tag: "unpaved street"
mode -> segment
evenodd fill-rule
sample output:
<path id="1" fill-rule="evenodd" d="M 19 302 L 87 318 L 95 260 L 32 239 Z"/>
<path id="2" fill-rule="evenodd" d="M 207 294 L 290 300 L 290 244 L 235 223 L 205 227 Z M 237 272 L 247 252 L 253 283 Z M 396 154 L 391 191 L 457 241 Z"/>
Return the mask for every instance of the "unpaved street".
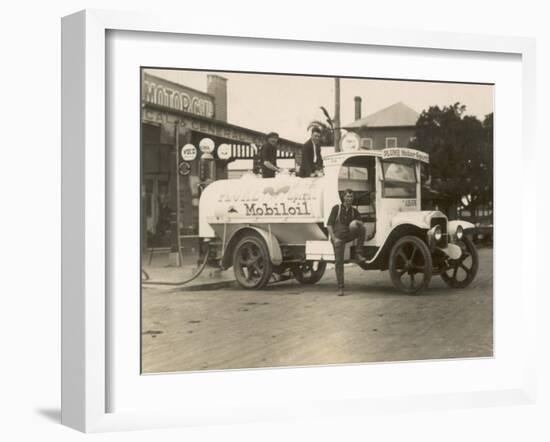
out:
<path id="1" fill-rule="evenodd" d="M 366 272 L 355 266 L 346 266 L 346 297 L 336 297 L 334 270 L 330 268 L 317 285 L 303 286 L 293 280 L 273 285 L 261 291 L 246 291 L 233 284 L 226 288 L 208 291 L 160 290 L 150 286 L 144 288 L 142 295 L 142 369 L 143 373 L 196 370 L 205 370 L 367 362 L 493 356 L 493 338 L 492 249 L 480 249 L 480 271 L 471 286 L 463 290 L 449 289 L 438 276 L 434 276 L 428 290 L 413 296 L 398 293 L 393 287 L 387 272 L 372 271 Z"/>

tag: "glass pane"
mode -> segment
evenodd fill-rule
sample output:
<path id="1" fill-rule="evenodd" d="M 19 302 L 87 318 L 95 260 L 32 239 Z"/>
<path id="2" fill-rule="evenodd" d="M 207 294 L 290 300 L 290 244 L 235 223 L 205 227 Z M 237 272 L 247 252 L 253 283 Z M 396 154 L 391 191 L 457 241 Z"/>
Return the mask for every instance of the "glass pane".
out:
<path id="1" fill-rule="evenodd" d="M 416 198 L 416 179 L 415 166 L 413 162 L 400 160 L 401 161 L 383 161 L 382 163 L 384 179 L 383 184 L 383 197 L 388 198 Z"/>
<path id="2" fill-rule="evenodd" d="M 388 181 L 393 181 L 411 183 L 416 183 L 414 165 L 392 162 L 383 162 L 384 175 L 384 179 Z"/>
<path id="3" fill-rule="evenodd" d="M 368 178 L 368 169 L 363 167 L 350 167 L 349 170 L 349 178 L 353 180 L 367 180 Z"/>

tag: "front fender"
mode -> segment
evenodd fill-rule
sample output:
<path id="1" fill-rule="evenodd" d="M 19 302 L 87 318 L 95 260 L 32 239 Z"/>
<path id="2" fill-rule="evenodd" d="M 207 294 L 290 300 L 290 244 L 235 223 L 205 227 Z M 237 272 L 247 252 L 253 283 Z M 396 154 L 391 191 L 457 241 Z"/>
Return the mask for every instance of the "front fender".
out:
<path id="1" fill-rule="evenodd" d="M 430 229 L 430 222 L 432 218 L 437 217 L 446 218 L 442 212 L 436 211 L 403 211 L 405 212 L 400 212 L 394 215 L 391 222 L 391 227 L 394 228 L 400 225 L 407 224 L 412 225 L 421 229 Z"/>
<path id="2" fill-rule="evenodd" d="M 459 220 L 448 221 L 448 233 L 450 237 L 453 240 L 457 239 L 456 238 L 456 231 L 459 226 L 461 226 L 464 232 L 465 232 L 470 229 L 474 229 L 475 225 L 474 224 L 467 221 Z"/>

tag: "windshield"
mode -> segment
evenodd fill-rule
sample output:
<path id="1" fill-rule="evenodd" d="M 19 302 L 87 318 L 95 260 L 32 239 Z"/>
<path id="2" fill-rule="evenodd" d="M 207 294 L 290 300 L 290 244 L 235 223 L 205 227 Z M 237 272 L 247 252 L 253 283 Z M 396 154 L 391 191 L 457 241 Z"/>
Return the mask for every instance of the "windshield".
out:
<path id="1" fill-rule="evenodd" d="M 392 160 L 390 161 L 382 161 L 383 179 L 383 183 L 382 196 L 385 198 L 416 198 L 416 182 L 417 182 L 414 162 L 407 160 Z"/>

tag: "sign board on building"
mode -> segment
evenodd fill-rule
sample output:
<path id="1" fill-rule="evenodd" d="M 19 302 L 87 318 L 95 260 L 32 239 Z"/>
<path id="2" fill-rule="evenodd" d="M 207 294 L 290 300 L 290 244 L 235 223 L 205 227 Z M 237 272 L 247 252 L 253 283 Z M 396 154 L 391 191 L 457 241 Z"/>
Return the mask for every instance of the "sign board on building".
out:
<path id="1" fill-rule="evenodd" d="M 184 161 L 180 162 L 180 163 L 178 167 L 178 171 L 180 175 L 184 176 L 188 175 L 191 171 L 191 166 L 188 162 Z"/>
<path id="2" fill-rule="evenodd" d="M 264 134 L 236 126 L 220 122 L 213 119 L 209 121 L 192 117 L 187 115 L 178 115 L 163 111 L 149 108 L 144 108 L 142 114 L 142 121 L 146 123 L 152 123 L 161 126 L 161 130 L 165 137 L 165 143 L 169 144 L 175 141 L 167 138 L 173 137 L 174 130 L 173 126 L 177 123 L 185 130 L 195 131 L 212 136 L 234 141 L 232 144 L 233 157 L 235 157 L 236 146 L 242 146 L 247 145 L 252 153 L 257 152 L 257 148 L 251 147 L 252 145 L 257 146 L 261 145 L 265 138 Z M 279 139 L 279 145 L 278 153 L 282 154 L 279 158 L 285 157 L 293 158 L 297 149 L 299 154 L 299 146 L 295 143 L 289 142 L 283 139 Z M 248 157 L 252 158 L 253 154 Z"/>
<path id="3" fill-rule="evenodd" d="M 210 154 L 214 151 L 215 147 L 215 144 L 213 140 L 209 138 L 202 138 L 200 142 L 199 143 L 199 148 L 202 153 L 206 153 Z"/>
<path id="4" fill-rule="evenodd" d="M 230 145 L 225 143 L 218 146 L 217 153 L 218 158 L 224 160 L 230 159 L 232 155 L 232 149 Z"/>
<path id="5" fill-rule="evenodd" d="M 187 144 L 182 147 L 181 152 L 182 159 L 186 161 L 193 161 L 197 156 L 197 150 L 195 146 L 191 144 Z"/>
<path id="6" fill-rule="evenodd" d="M 145 73 L 143 77 L 142 88 L 142 98 L 144 102 L 166 107 L 177 110 L 191 113 L 210 118 L 214 117 L 214 98 L 210 95 L 164 79 Z"/>

